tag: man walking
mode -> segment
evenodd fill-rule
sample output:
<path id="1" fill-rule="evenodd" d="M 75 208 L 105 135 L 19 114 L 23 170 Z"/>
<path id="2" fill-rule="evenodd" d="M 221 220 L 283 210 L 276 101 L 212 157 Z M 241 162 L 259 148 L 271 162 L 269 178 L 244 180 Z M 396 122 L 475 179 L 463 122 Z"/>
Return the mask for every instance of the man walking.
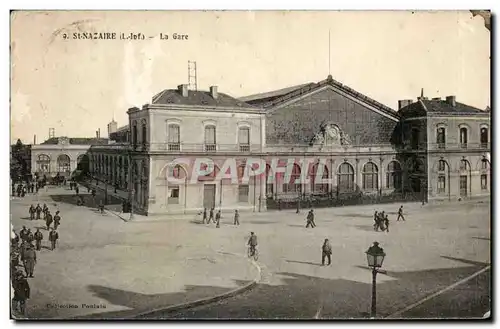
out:
<path id="1" fill-rule="evenodd" d="M 328 264 L 326 265 L 329 265 L 331 264 L 331 260 L 332 248 L 330 244 L 328 239 L 325 239 L 322 248 L 322 266 L 324 266 L 325 264 L 325 258 L 329 259 L 328 260 Z"/>
<path id="2" fill-rule="evenodd" d="M 25 239 L 30 245 L 34 239 L 33 232 L 32 234 L 31 229 L 28 229 L 26 235 Z"/>
<path id="3" fill-rule="evenodd" d="M 27 276 L 31 278 L 33 278 L 34 266 L 35 268 L 36 260 L 36 252 L 34 246 L 30 244 L 24 253 L 24 259 L 23 259 L 25 271 Z"/>
<path id="4" fill-rule="evenodd" d="M 50 226 L 53 220 L 52 215 L 51 216 L 50 211 L 47 210 L 45 217 L 46 224 L 47 230 L 50 230 Z"/>
<path id="5" fill-rule="evenodd" d="M 26 228 L 26 226 L 23 226 L 23 227 L 19 234 L 21 240 L 23 243 L 26 239 L 26 237 L 28 230 Z"/>
<path id="6" fill-rule="evenodd" d="M 202 223 L 205 224 L 205 223 L 207 219 L 207 210 L 205 207 L 203 213 Z"/>
<path id="7" fill-rule="evenodd" d="M 316 226 L 314 222 L 314 215 L 313 210 L 310 210 L 308 214 L 306 219 L 307 221 L 306 227 L 307 229 L 310 225 L 312 229 L 313 228 Z"/>
<path id="8" fill-rule="evenodd" d="M 43 236 L 42 231 L 41 233 L 37 227 L 37 230 L 34 235 L 34 237 L 36 245 L 36 250 L 40 251 L 41 249 L 41 243 L 43 239 Z"/>
<path id="9" fill-rule="evenodd" d="M 387 232 L 389 232 L 389 222 L 388 215 L 386 214 L 384 219 L 384 223 L 386 231 Z"/>
<path id="10" fill-rule="evenodd" d="M 38 203 L 36 209 L 35 207 L 36 215 L 36 219 L 39 220 L 41 219 L 41 216 L 40 215 L 42 211 L 42 209 Z"/>
<path id="11" fill-rule="evenodd" d="M 214 209 L 213 206 L 210 210 L 209 214 L 209 218 L 207 224 L 212 223 L 210 222 L 214 221 Z"/>
<path id="12" fill-rule="evenodd" d="M 400 219 L 401 217 L 404 222 L 405 220 L 405 219 L 403 215 L 403 206 L 402 204 L 398 211 L 398 214 L 397 221 L 401 220 Z"/>
<path id="13" fill-rule="evenodd" d="M 49 239 L 51 243 L 51 250 L 54 250 L 56 247 L 56 243 L 58 239 L 59 238 L 58 233 L 54 228 L 49 234 Z"/>
<path id="14" fill-rule="evenodd" d="M 30 220 L 34 220 L 35 218 L 35 207 L 32 205 L 30 205 L 29 212 L 30 216 Z"/>
<path id="15" fill-rule="evenodd" d="M 239 214 L 238 210 L 235 210 L 234 219 L 234 225 L 240 225 L 239 220 L 240 215 Z"/>
<path id="16" fill-rule="evenodd" d="M 216 215 L 216 219 L 215 220 L 216 224 L 216 228 L 220 228 L 220 227 L 221 211 L 219 210 Z"/>
<path id="17" fill-rule="evenodd" d="M 47 204 L 44 204 L 42 210 L 42 212 L 44 215 L 43 219 L 46 220 L 47 213 L 49 210 L 47 206 L 45 205 Z"/>
<path id="18" fill-rule="evenodd" d="M 57 229 L 60 225 L 61 217 L 59 215 L 60 211 L 56 211 L 56 213 L 53 219 L 54 219 L 54 229 L 57 230 Z"/>
<path id="19" fill-rule="evenodd" d="M 14 297 L 12 301 L 12 311 L 20 311 L 22 315 L 26 315 L 26 302 L 30 296 L 30 288 L 28 282 L 21 271 L 17 271 L 13 280 L 12 284 L 14 291 Z"/>

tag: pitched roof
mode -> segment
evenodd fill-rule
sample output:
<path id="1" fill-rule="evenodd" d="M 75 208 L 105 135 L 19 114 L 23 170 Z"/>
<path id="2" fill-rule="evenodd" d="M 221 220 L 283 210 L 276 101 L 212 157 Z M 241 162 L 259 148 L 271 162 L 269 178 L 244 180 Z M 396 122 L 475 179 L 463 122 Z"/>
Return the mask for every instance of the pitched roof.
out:
<path id="1" fill-rule="evenodd" d="M 106 138 L 84 138 L 79 137 L 75 138 L 68 138 L 69 142 L 69 144 L 76 145 L 104 145 L 108 144 L 108 139 Z M 55 145 L 59 144 L 59 141 L 61 137 L 52 137 L 54 138 L 50 138 L 42 143 L 40 144 L 45 145 Z"/>
<path id="2" fill-rule="evenodd" d="M 197 106 L 226 107 L 253 109 L 257 109 L 256 107 L 223 93 L 218 92 L 217 98 L 213 98 L 209 92 L 205 91 L 200 91 L 188 90 L 188 97 L 183 97 L 181 93 L 176 89 L 167 89 L 154 96 L 152 100 L 152 104 L 175 104 Z"/>
<path id="3" fill-rule="evenodd" d="M 286 102 L 323 87 L 327 85 L 330 85 L 353 97 L 354 97 L 372 106 L 385 113 L 395 117 L 398 116 L 397 112 L 385 105 L 356 91 L 349 87 L 333 79 L 330 74 L 327 79 L 314 83 L 309 83 L 262 94 L 260 98 L 253 97 L 258 95 L 243 97 L 241 99 L 252 105 L 264 107 L 265 109 L 272 108 Z"/>
<path id="4" fill-rule="evenodd" d="M 445 100 L 441 99 L 434 99 L 420 98 L 418 101 L 410 104 L 402 109 L 406 111 L 413 110 L 423 110 L 428 113 L 459 114 L 457 113 L 480 114 L 487 114 L 488 112 L 471 106 L 460 102 L 455 102 L 455 107 Z"/>

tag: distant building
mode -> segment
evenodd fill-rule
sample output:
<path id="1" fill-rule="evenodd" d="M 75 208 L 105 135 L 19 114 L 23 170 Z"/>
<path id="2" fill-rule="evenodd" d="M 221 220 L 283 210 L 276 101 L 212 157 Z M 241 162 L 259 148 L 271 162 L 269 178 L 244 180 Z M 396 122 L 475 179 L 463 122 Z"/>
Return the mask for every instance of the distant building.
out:
<path id="1" fill-rule="evenodd" d="M 57 175 L 69 177 L 76 171 L 88 172 L 89 164 L 87 153 L 91 145 L 102 145 L 108 143 L 108 139 L 102 138 L 79 138 L 55 137 L 47 140 L 43 143 L 31 146 L 31 169 L 33 174 L 38 174 L 40 178 L 45 175 L 48 177 L 53 177 Z"/>

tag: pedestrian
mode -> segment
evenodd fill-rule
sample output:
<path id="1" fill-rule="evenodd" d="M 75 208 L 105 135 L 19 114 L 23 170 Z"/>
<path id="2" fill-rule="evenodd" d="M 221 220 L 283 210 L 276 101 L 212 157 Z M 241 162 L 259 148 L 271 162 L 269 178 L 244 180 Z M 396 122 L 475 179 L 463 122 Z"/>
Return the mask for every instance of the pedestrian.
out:
<path id="1" fill-rule="evenodd" d="M 209 218 L 207 224 L 212 223 L 210 222 L 214 221 L 214 209 L 213 206 L 210 210 L 209 214 Z"/>
<path id="2" fill-rule="evenodd" d="M 27 192 L 26 186 L 23 186 L 21 193 L 21 197 L 23 197 L 24 198 Z"/>
<path id="3" fill-rule="evenodd" d="M 310 210 L 306 218 L 307 224 L 306 223 L 306 227 L 307 229 L 310 225 L 312 229 L 313 228 L 316 226 L 314 222 L 314 215 L 313 210 Z"/>
<path id="4" fill-rule="evenodd" d="M 14 236 L 11 240 L 11 244 L 14 248 L 18 248 L 17 247 L 19 243 L 19 236 L 13 229 L 12 233 L 13 231 Z"/>
<path id="5" fill-rule="evenodd" d="M 44 215 L 43 219 L 46 220 L 47 213 L 49 210 L 46 204 L 44 204 L 42 208 L 42 212 Z"/>
<path id="6" fill-rule="evenodd" d="M 71 182 L 69 183 L 70 189 L 71 190 L 73 190 L 73 182 Z"/>
<path id="7" fill-rule="evenodd" d="M 40 186 L 38 182 L 35 184 L 35 190 L 36 192 L 34 193 L 38 194 L 38 193 Z"/>
<path id="8" fill-rule="evenodd" d="M 28 230 L 27 231 L 26 226 L 23 226 L 23 227 L 19 234 L 20 237 L 22 242 L 26 241 L 26 237 Z"/>
<path id="9" fill-rule="evenodd" d="M 101 201 L 100 199 L 98 209 L 102 215 L 104 212 L 104 207 L 102 199 Z"/>
<path id="10" fill-rule="evenodd" d="M 23 271 L 17 271 L 13 280 L 12 284 L 14 291 L 14 296 L 12 302 L 12 311 L 20 311 L 22 315 L 26 316 L 26 303 L 30 296 L 30 289 L 29 284 L 22 272 Z"/>
<path id="11" fill-rule="evenodd" d="M 61 211 L 56 211 L 56 213 L 53 219 L 54 221 L 54 229 L 57 230 L 57 229 L 60 225 L 61 218 L 59 214 L 60 212 Z"/>
<path id="12" fill-rule="evenodd" d="M 45 218 L 47 230 L 50 230 L 50 226 L 53 220 L 52 215 L 51 216 L 50 211 L 47 210 Z"/>
<path id="13" fill-rule="evenodd" d="M 20 246 L 19 250 L 21 262 L 22 261 L 24 262 L 25 253 L 28 248 L 30 244 L 26 241 L 23 241 Z"/>
<path id="14" fill-rule="evenodd" d="M 389 222 L 388 215 L 385 215 L 384 222 L 385 228 L 387 233 L 388 231 L 389 233 Z"/>
<path id="15" fill-rule="evenodd" d="M 373 226 L 375 231 L 378 231 L 378 211 L 375 211 L 374 214 L 374 219 L 373 217 L 374 223 L 374 225 Z"/>
<path id="16" fill-rule="evenodd" d="M 322 263 L 323 267 L 325 264 L 325 258 L 329 259 L 328 260 L 328 264 L 326 265 L 330 265 L 331 264 L 331 260 L 332 248 L 330 244 L 328 239 L 325 239 L 322 248 Z"/>
<path id="17" fill-rule="evenodd" d="M 400 219 L 401 217 L 404 222 L 405 220 L 403 213 L 403 206 L 402 204 L 398 211 L 398 214 L 397 221 L 401 220 Z"/>
<path id="18" fill-rule="evenodd" d="M 34 235 L 34 237 L 36 245 L 36 250 L 40 251 L 41 249 L 41 245 L 43 238 L 43 236 L 42 231 L 41 233 L 38 227 L 37 230 Z"/>
<path id="19" fill-rule="evenodd" d="M 42 211 L 42 209 L 38 203 L 36 209 L 35 207 L 36 214 L 36 218 L 37 220 L 41 219 L 41 216 L 40 215 Z"/>
<path id="20" fill-rule="evenodd" d="M 205 223 L 207 219 L 207 210 L 205 207 L 203 213 L 202 223 L 205 224 Z"/>
<path id="21" fill-rule="evenodd" d="M 240 225 L 239 219 L 240 215 L 238 211 L 239 210 L 235 210 L 234 219 L 234 225 Z"/>
<path id="22" fill-rule="evenodd" d="M 25 251 L 24 255 L 24 259 L 23 261 L 26 275 L 31 278 L 33 278 L 34 269 L 36 262 L 36 252 L 34 247 L 31 243 Z"/>
<path id="23" fill-rule="evenodd" d="M 216 224 L 216 228 L 220 228 L 221 211 L 222 210 L 219 210 L 216 215 L 215 220 Z"/>
<path id="24" fill-rule="evenodd" d="M 56 247 L 56 243 L 59 237 L 58 233 L 54 228 L 49 234 L 49 240 L 51 243 L 51 250 L 54 250 Z"/>
<path id="25" fill-rule="evenodd" d="M 35 216 L 35 207 L 32 205 L 30 205 L 29 212 L 30 216 L 30 220 L 34 220 Z"/>
<path id="26" fill-rule="evenodd" d="M 31 229 L 28 229 L 26 235 L 26 240 L 29 244 L 30 243 L 34 240 L 33 232 L 32 234 Z"/>
<path id="27" fill-rule="evenodd" d="M 12 196 L 15 196 L 16 192 L 16 188 L 15 184 L 12 184 L 11 190 L 12 194 Z"/>
<path id="28" fill-rule="evenodd" d="M 79 188 L 76 184 L 75 182 L 75 191 L 76 195 L 79 195 Z"/>

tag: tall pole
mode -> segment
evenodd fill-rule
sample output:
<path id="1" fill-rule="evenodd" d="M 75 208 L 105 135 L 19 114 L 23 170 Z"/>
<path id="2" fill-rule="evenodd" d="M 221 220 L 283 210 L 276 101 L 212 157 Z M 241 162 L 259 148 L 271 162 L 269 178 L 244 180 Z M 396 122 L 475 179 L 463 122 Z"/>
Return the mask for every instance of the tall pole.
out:
<path id="1" fill-rule="evenodd" d="M 376 279 L 377 271 L 375 267 L 373 267 L 372 272 L 372 298 L 371 313 L 371 317 L 374 318 L 376 317 Z"/>
<path id="2" fill-rule="evenodd" d="M 106 178 L 105 183 L 105 197 L 104 204 L 106 205 L 108 202 L 108 193 L 107 189 L 108 185 L 108 181 Z"/>

